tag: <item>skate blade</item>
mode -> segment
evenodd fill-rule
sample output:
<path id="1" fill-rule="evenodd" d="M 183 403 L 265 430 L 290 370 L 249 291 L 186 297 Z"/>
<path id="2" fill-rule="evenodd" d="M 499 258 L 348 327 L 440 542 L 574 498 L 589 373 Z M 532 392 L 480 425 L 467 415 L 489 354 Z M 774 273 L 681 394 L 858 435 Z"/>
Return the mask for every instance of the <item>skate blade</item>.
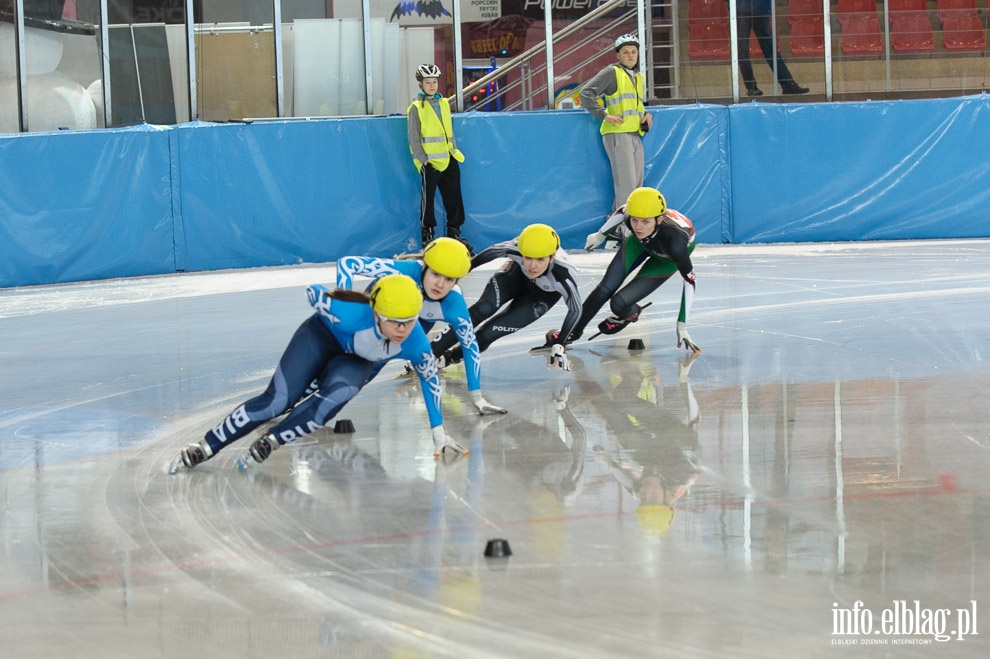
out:
<path id="1" fill-rule="evenodd" d="M 531 353 L 535 353 L 548 352 L 552 348 L 552 344 L 547 344 L 540 346 L 535 346 L 528 351 Z M 569 349 L 573 346 L 573 342 L 569 342 L 564 344 L 565 350 Z"/>
<path id="2" fill-rule="evenodd" d="M 463 456 L 467 456 L 471 453 L 469 449 L 458 449 L 446 446 L 439 450 L 441 451 L 434 453 L 434 460 L 453 461 Z"/>
<path id="3" fill-rule="evenodd" d="M 173 475 L 180 470 L 186 468 L 182 460 L 181 455 L 174 458 L 167 466 L 167 475 Z"/>

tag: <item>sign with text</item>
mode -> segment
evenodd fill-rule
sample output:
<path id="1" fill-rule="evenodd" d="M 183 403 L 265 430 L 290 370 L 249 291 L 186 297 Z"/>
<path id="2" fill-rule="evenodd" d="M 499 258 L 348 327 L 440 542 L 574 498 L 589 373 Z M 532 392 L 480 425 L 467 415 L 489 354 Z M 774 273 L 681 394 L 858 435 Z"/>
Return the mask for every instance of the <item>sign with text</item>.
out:
<path id="1" fill-rule="evenodd" d="M 605 0 L 550 0 L 553 18 L 570 19 L 580 17 L 604 4 Z M 524 16 L 533 19 L 544 20 L 544 8 L 546 0 L 522 0 L 522 12 Z M 608 14 L 621 14 L 636 7 L 636 0 L 629 0 L 614 12 Z"/>
<path id="2" fill-rule="evenodd" d="M 524 49 L 526 40 L 526 34 L 531 21 L 521 16 L 506 16 L 496 20 L 471 26 L 466 46 L 467 56 L 472 58 L 497 57 L 511 57 L 516 55 Z"/>

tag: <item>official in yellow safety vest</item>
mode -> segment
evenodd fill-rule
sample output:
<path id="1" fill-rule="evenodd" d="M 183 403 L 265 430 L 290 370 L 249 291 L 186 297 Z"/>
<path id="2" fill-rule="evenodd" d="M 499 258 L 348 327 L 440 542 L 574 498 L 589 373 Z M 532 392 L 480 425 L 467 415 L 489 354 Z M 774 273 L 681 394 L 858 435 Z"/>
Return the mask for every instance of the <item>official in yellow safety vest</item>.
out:
<path id="1" fill-rule="evenodd" d="M 464 154 L 457 148 L 452 125 L 449 103 L 438 91 L 441 70 L 434 64 L 423 64 L 417 68 L 415 76 L 421 91 L 407 109 L 408 126 L 407 133 L 411 155 L 422 181 L 422 191 L 420 216 L 423 246 L 434 239 L 434 230 L 437 225 L 434 208 L 436 192 L 439 188 L 446 215 L 446 236 L 463 241 L 471 249 L 460 235 L 465 216 L 461 191 L 459 163 L 464 161 Z"/>
<path id="2" fill-rule="evenodd" d="M 581 105 L 591 114 L 602 121 L 600 130 L 605 150 L 610 162 L 613 180 L 614 194 L 611 211 L 624 204 L 630 193 L 643 185 L 644 169 L 644 152 L 641 137 L 653 127 L 652 116 L 646 111 L 644 74 L 639 71 L 639 38 L 633 34 L 626 34 L 617 38 L 614 44 L 618 64 L 605 67 L 583 85 L 579 93 Z"/>

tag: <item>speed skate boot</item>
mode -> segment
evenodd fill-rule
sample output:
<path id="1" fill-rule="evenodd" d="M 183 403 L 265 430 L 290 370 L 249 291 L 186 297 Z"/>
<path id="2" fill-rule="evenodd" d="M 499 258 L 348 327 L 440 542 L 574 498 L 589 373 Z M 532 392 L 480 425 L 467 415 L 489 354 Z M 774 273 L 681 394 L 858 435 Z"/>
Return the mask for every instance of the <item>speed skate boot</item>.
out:
<path id="1" fill-rule="evenodd" d="M 455 227 L 447 226 L 447 237 L 457 240 L 463 244 L 467 249 L 470 255 L 473 256 L 474 252 L 473 246 L 464 238 L 460 234 L 460 227 Z"/>
<path id="2" fill-rule="evenodd" d="M 253 460 L 259 464 L 265 461 L 271 454 L 275 450 L 282 445 L 273 434 L 268 434 L 255 440 L 250 447 L 249 452 Z"/>
<path id="3" fill-rule="evenodd" d="M 601 334 L 610 335 L 616 334 L 623 329 L 629 324 L 638 321 L 641 309 L 639 306 L 635 306 L 635 310 L 625 318 L 621 319 L 614 315 L 610 316 L 598 324 L 598 329 Z"/>
<path id="4" fill-rule="evenodd" d="M 460 363 L 463 359 L 463 354 L 459 347 L 455 347 L 446 351 L 436 358 L 437 367 L 442 370 L 443 369 Z"/>
<path id="5" fill-rule="evenodd" d="M 190 469 L 208 460 L 214 455 L 213 451 L 205 441 L 198 441 L 190 444 L 186 447 L 180 450 L 179 454 L 170 464 L 168 468 L 168 473 L 173 474 L 181 468 Z"/>
<path id="6" fill-rule="evenodd" d="M 422 227 L 422 243 L 424 247 L 430 242 L 434 239 L 434 231 L 433 227 Z"/>
<path id="7" fill-rule="evenodd" d="M 209 445 L 204 440 L 190 444 L 181 451 L 182 462 L 187 468 L 191 468 L 207 460 L 213 456 L 213 452 Z"/>

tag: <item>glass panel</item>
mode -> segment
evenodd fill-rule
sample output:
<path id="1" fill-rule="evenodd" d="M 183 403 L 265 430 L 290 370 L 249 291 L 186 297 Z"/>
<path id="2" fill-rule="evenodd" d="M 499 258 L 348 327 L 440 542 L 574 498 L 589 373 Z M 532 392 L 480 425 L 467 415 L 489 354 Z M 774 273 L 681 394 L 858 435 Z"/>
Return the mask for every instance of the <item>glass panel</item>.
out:
<path id="1" fill-rule="evenodd" d="M 363 20 L 360 0 L 347 0 L 346 3 L 333 3 L 331 10 L 311 8 L 307 11 L 292 11 L 283 5 L 283 20 L 286 26 L 283 32 L 283 41 L 292 45 L 285 48 L 287 91 L 291 102 L 287 104 L 286 112 L 292 116 L 344 116 L 365 114 L 366 105 Z"/>
<path id="2" fill-rule="evenodd" d="M 809 101 L 820 101 L 824 97 L 826 77 L 825 72 L 825 54 L 823 4 L 821 0 L 778 0 L 776 7 L 778 28 L 780 32 L 781 53 L 786 59 L 787 65 L 796 83 L 809 89 L 814 98 L 801 99 Z"/>
<path id="3" fill-rule="evenodd" d="M 169 0 L 165 2 L 146 0 L 112 0 L 108 4 L 108 43 L 110 114 L 111 126 L 123 126 L 144 123 L 167 125 L 188 120 L 188 83 L 185 26 L 185 4 L 183 0 Z M 99 0 L 86 0 L 98 17 Z"/>
<path id="4" fill-rule="evenodd" d="M 433 0 L 415 3 L 392 0 L 370 0 L 373 114 L 404 113 L 420 90 L 415 77 L 416 68 L 423 64 L 435 64 L 441 71 L 438 93 L 451 98 L 456 94 L 456 76 L 453 21 L 453 0 Z M 461 0 L 460 5 L 462 27 L 465 21 L 474 21 L 481 15 L 475 0 Z"/>
<path id="5" fill-rule="evenodd" d="M 12 0 L 2 0 L 0 4 L 0 132 L 13 133 L 20 132 L 19 117 L 17 80 L 16 39 L 15 33 L 13 4 Z"/>
<path id="6" fill-rule="evenodd" d="M 96 128 L 99 124 L 97 107 L 91 92 L 100 92 L 90 86 L 99 79 L 99 59 L 95 45 L 96 24 L 81 19 L 91 18 L 83 8 L 77 9 L 75 1 L 45 0 L 25 0 L 24 5 L 24 31 L 26 83 L 28 101 L 26 122 L 28 131 Z M 0 23 L 0 56 L 3 62 L 0 86 L 3 90 L 2 113 L 2 128 L 6 131 L 18 131 L 18 116 L 16 78 L 16 42 L 13 23 L 14 2 L 10 0 L 0 5 L 4 22 Z"/>
<path id="7" fill-rule="evenodd" d="M 677 5 L 678 15 L 672 19 L 678 30 L 679 55 L 681 64 L 675 98 L 710 99 L 724 102 L 732 97 L 732 75 L 738 76 L 741 101 L 747 102 L 755 98 L 765 101 L 774 100 L 782 94 L 800 96 L 800 89 L 808 89 L 811 94 L 825 94 L 824 25 L 821 0 L 737 0 L 737 34 L 740 65 L 737 72 L 731 69 L 729 10 L 726 0 L 682 0 Z M 765 46 L 770 56 L 764 54 Z"/>
<path id="8" fill-rule="evenodd" d="M 621 4 L 596 18 L 585 18 L 598 7 L 590 3 L 555 2 L 552 15 L 554 36 L 558 37 L 553 48 L 553 89 L 548 91 L 546 57 L 543 47 L 546 33 L 543 3 L 537 0 L 524 0 L 518 3 L 502 2 L 498 19 L 465 24 L 465 80 L 470 82 L 508 63 L 517 63 L 486 86 L 471 92 L 466 99 L 466 107 L 487 110 L 530 110 L 550 107 L 572 108 L 580 105 L 577 93 L 580 86 L 606 66 L 617 62 L 612 43 L 621 34 L 636 31 L 635 1 Z M 495 12 L 494 6 L 489 10 L 486 5 L 487 15 Z"/>
<path id="9" fill-rule="evenodd" d="M 647 82 L 653 99 L 669 99 L 678 97 L 677 85 L 678 77 L 676 72 L 678 61 L 675 46 L 675 33 L 674 28 L 677 8 L 675 0 L 652 0 L 647 18 L 648 23 L 647 36 L 648 43 L 644 61 L 647 65 Z"/>
<path id="10" fill-rule="evenodd" d="M 339 116 L 404 113 L 411 99 L 418 91 L 413 75 L 418 64 L 436 62 L 444 72 L 444 88 L 453 89 L 452 0 L 438 0 L 433 3 L 400 3 L 390 0 L 370 0 L 368 28 L 371 67 L 370 100 L 365 60 L 365 27 L 361 0 L 328 0 L 324 5 L 295 0 L 283 2 L 283 32 L 286 87 L 286 112 L 291 116 Z"/>
<path id="11" fill-rule="evenodd" d="M 223 121 L 247 118 L 269 118 L 277 116 L 277 99 L 274 42 L 274 11 L 272 0 L 251 0 L 235 3 L 224 0 L 202 0 L 202 15 L 196 15 L 197 26 L 195 42 L 198 112 L 200 119 L 207 121 Z"/>
<path id="12" fill-rule="evenodd" d="M 731 83 L 734 73 L 731 68 L 729 14 L 727 3 L 723 0 L 679 0 L 678 13 L 675 24 L 678 28 L 678 55 L 681 66 L 678 85 L 675 97 L 689 99 L 731 99 Z"/>
<path id="13" fill-rule="evenodd" d="M 597 7 L 578 3 L 562 3 L 566 8 L 553 8 L 553 30 L 556 37 L 570 30 L 575 31 L 559 39 L 553 48 L 554 107 L 580 107 L 579 88 L 603 69 L 618 64 L 618 59 L 614 45 L 619 36 L 638 33 L 636 2 L 628 2 L 620 4 L 600 17 L 586 21 L 585 17 Z M 650 49 L 648 44 L 639 44 L 639 67 L 647 76 L 652 77 L 649 60 Z M 538 107 L 546 107 L 545 94 L 542 89 L 544 77 L 540 81 L 540 93 L 534 98 L 543 101 Z M 543 30 L 544 20 L 534 22 Z M 647 89 L 647 98 L 651 95 Z"/>
<path id="14" fill-rule="evenodd" d="M 473 13 L 463 10 L 462 37 L 463 84 L 465 88 L 498 69 L 534 44 L 543 42 L 542 21 L 537 25 L 531 14 L 537 11 L 542 19 L 542 10 L 538 2 L 493 2 L 489 0 L 475 0 L 471 7 Z M 497 111 L 528 108 L 532 101 L 527 91 L 532 80 L 533 62 L 529 60 L 516 70 L 468 93 L 464 101 L 464 108 L 486 111 Z M 547 96 L 544 88 L 542 98 L 545 105 Z M 545 63 L 545 59 L 541 56 L 539 61 Z"/>
<path id="15" fill-rule="evenodd" d="M 789 63 L 783 58 L 786 29 L 781 28 L 787 24 L 785 3 L 766 0 L 736 0 L 740 90 L 740 96 L 749 99 L 765 96 L 792 95 L 807 93 L 809 89 L 806 85 L 799 85 Z M 817 10 L 821 13 L 820 2 Z M 811 5 L 818 0 L 810 0 Z"/>
<path id="16" fill-rule="evenodd" d="M 831 23 L 833 34 L 833 70 L 834 92 L 837 97 L 848 95 L 874 95 L 888 90 L 885 55 L 886 45 L 884 36 L 882 7 L 879 11 L 875 0 L 837 0 L 832 9 Z"/>

